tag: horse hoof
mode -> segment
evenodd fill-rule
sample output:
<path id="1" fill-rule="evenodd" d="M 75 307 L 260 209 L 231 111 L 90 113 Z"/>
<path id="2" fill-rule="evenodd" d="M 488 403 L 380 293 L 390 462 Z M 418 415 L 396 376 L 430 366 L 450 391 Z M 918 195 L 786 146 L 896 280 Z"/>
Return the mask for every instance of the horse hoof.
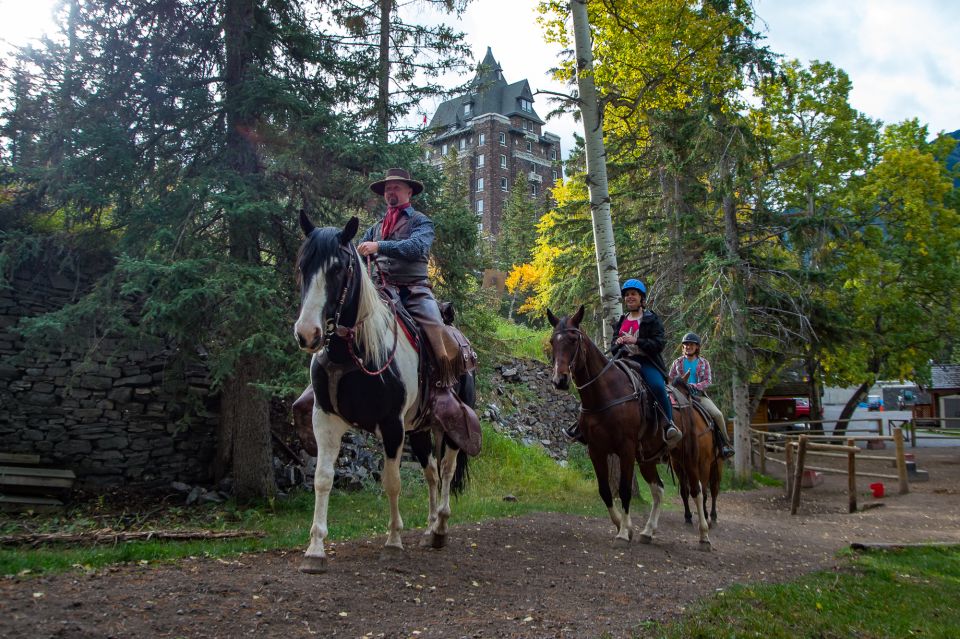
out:
<path id="1" fill-rule="evenodd" d="M 435 549 L 439 549 L 443 548 L 447 545 L 448 541 L 448 535 L 434 533 L 430 535 L 430 546 Z"/>
<path id="2" fill-rule="evenodd" d="M 630 541 L 628 538 L 618 537 L 614 537 L 614 546 L 619 547 L 624 547 L 630 545 Z"/>
<path id="3" fill-rule="evenodd" d="M 404 553 L 403 548 L 398 546 L 385 546 L 381 549 L 380 558 L 381 561 L 392 561 L 403 557 Z"/>
<path id="4" fill-rule="evenodd" d="M 305 556 L 299 567 L 299 571 L 308 574 L 321 574 L 327 572 L 327 558 L 324 556 Z"/>
<path id="5" fill-rule="evenodd" d="M 699 543 L 698 550 L 706 552 L 710 552 L 712 550 L 712 546 L 710 541 L 700 541 Z"/>
<path id="6" fill-rule="evenodd" d="M 638 538 L 640 543 L 647 544 L 651 544 L 653 539 L 654 538 L 650 535 L 645 534 L 641 533 Z"/>
<path id="7" fill-rule="evenodd" d="M 692 515 L 691 517 L 687 517 L 685 516 L 684 520 L 687 525 L 692 525 Z"/>

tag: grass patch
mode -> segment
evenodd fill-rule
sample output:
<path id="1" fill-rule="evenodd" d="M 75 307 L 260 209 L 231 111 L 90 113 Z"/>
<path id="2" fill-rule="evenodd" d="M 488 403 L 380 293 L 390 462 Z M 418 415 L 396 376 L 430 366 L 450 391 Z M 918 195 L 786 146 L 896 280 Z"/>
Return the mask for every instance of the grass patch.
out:
<path id="1" fill-rule="evenodd" d="M 956 603 L 960 595 L 960 546 L 948 548 L 909 549 L 858 555 L 847 554 L 848 560 L 841 572 L 821 572 L 803 576 L 795 582 L 775 585 L 739 585 L 688 612 L 682 620 L 670 624 L 649 626 L 638 631 L 637 637 L 661 637 L 665 639 L 742 637 L 785 638 L 809 638 L 956 637 L 960 636 L 960 615 Z"/>
<path id="2" fill-rule="evenodd" d="M 304 491 L 251 508 L 238 508 L 235 504 L 197 506 L 188 508 L 166 507 L 161 514 L 129 528 L 134 529 L 245 530 L 263 532 L 262 538 L 188 541 L 139 541 L 90 547 L 47 545 L 30 549 L 0 546 L 0 575 L 58 572 L 73 568 L 92 569 L 115 563 L 165 561 L 191 556 L 220 557 L 239 553 L 281 549 L 305 549 L 314 505 L 313 493 Z M 485 427 L 483 454 L 470 461 L 470 482 L 466 492 L 453 502 L 452 525 L 492 518 L 519 516 L 533 512 L 559 512 L 602 516 L 606 512 L 596 493 L 595 483 L 577 468 L 558 466 L 542 449 L 524 446 Z M 388 501 L 379 486 L 356 492 L 332 491 L 328 519 L 331 541 L 384 534 L 388 525 Z M 80 532 L 110 527 L 119 530 L 130 517 L 122 513 L 104 511 L 99 503 L 58 517 L 40 516 L 0 520 L 0 534 L 65 531 Z M 404 470 L 400 507 L 407 529 L 424 527 L 427 517 L 426 487 L 419 472 Z M 505 495 L 512 494 L 518 501 L 503 501 Z"/>
<path id="3" fill-rule="evenodd" d="M 495 339 L 501 343 L 502 348 L 496 349 L 507 356 L 537 360 L 543 362 L 547 362 L 546 347 L 549 341 L 550 331 L 545 329 L 537 330 L 521 324 L 517 324 L 499 317 L 496 323 Z"/>

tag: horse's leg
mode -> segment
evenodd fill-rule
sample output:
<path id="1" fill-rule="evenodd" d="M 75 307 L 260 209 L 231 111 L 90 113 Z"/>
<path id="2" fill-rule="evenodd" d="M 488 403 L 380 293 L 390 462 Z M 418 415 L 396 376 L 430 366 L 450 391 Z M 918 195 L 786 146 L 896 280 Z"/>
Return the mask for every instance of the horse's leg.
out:
<path id="1" fill-rule="evenodd" d="M 717 523 L 717 511 L 716 507 L 719 490 L 720 480 L 720 475 L 722 471 L 722 461 L 715 458 L 711 466 L 710 485 L 711 499 L 710 522 L 711 527 Z"/>
<path id="2" fill-rule="evenodd" d="M 451 484 L 456 469 L 458 449 L 447 445 L 439 464 L 440 476 L 440 494 L 436 518 L 431 537 L 431 546 L 435 548 L 443 548 L 447 542 L 447 525 L 451 512 L 450 506 Z"/>
<path id="3" fill-rule="evenodd" d="M 697 437 L 694 461 L 695 468 L 688 467 L 691 495 L 696 505 L 699 535 L 699 548 L 706 551 L 710 550 L 711 544 L 708 533 L 709 527 L 705 515 L 705 500 L 700 496 L 704 489 L 704 484 L 709 480 L 710 472 L 709 463 L 714 454 L 712 436 L 708 429 L 705 433 L 709 441 L 704 444 L 702 435 Z"/>
<path id="4" fill-rule="evenodd" d="M 639 536 L 640 543 L 651 543 L 658 526 L 658 522 L 663 499 L 664 489 L 654 463 L 640 464 L 640 472 L 649 485 L 653 502 L 647 521 Z"/>
<path id="5" fill-rule="evenodd" d="M 612 494 L 609 483 L 609 471 L 606 451 L 601 452 L 594 448 L 587 447 L 594 468 L 598 483 L 598 488 L 600 496 L 607 508 L 611 521 L 619 532 L 622 519 L 619 511 L 614 504 Z"/>
<path id="6" fill-rule="evenodd" d="M 324 413 L 318 408 L 313 409 L 313 431 L 317 446 L 317 460 L 314 481 L 315 505 L 313 521 L 310 532 L 310 542 L 299 570 L 306 573 L 320 573 L 326 571 L 327 563 L 324 547 L 324 540 L 328 534 L 327 521 L 328 501 L 334 478 L 334 465 L 340 449 L 341 439 L 348 428 L 348 424 L 338 417 Z"/>
<path id="7" fill-rule="evenodd" d="M 432 453 L 431 435 L 429 431 L 407 432 L 407 439 L 414 455 L 421 465 L 425 481 L 428 488 L 428 521 L 424 534 L 427 538 L 420 545 L 429 545 L 429 537 L 432 533 L 437 517 L 437 508 L 439 481 L 439 474 L 437 462 Z"/>
<path id="8" fill-rule="evenodd" d="M 684 521 L 688 524 L 692 524 L 692 513 L 688 501 L 690 492 L 682 473 L 678 473 L 678 481 L 680 490 L 680 494 L 684 509 Z"/>
<path id="9" fill-rule="evenodd" d="M 380 426 L 380 433 L 383 441 L 384 457 L 382 484 L 389 501 L 390 513 L 390 519 L 387 538 L 383 550 L 383 556 L 395 555 L 403 551 L 401 536 L 403 528 L 403 522 L 399 510 L 399 497 L 401 488 L 400 469 L 403 447 L 404 433 L 402 423 L 399 418 L 392 417 L 385 420 Z"/>
<path id="10" fill-rule="evenodd" d="M 635 445 L 623 447 L 619 454 L 620 464 L 619 493 L 622 509 L 621 523 L 615 541 L 629 543 L 633 536 L 632 524 L 629 512 L 632 494 L 635 458 Z"/>

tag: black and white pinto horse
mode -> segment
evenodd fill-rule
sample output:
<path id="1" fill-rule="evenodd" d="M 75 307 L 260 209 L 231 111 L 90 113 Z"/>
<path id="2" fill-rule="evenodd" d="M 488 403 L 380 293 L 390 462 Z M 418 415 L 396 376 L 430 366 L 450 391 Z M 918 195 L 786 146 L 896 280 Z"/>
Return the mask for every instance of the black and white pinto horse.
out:
<path id="1" fill-rule="evenodd" d="M 299 570 L 310 573 L 325 572 L 328 563 L 323 544 L 328 534 L 327 522 L 329 495 L 334 481 L 334 467 L 343 435 L 351 425 L 375 434 L 382 440 L 384 455 L 382 482 L 390 504 L 389 530 L 382 555 L 387 556 L 402 553 L 401 531 L 404 525 L 397 505 L 401 488 L 400 466 L 405 438 L 422 467 L 429 492 L 429 520 L 423 544 L 437 548 L 446 545 L 451 492 L 458 493 L 465 485 L 467 457 L 441 432 L 416 429 L 421 389 L 419 382 L 420 354 L 404 335 L 394 308 L 382 298 L 365 268 L 352 242 L 358 230 L 358 219 L 354 217 L 342 228 L 319 228 L 301 211 L 300 224 L 306 237 L 298 257 L 298 278 L 301 288 L 301 311 L 293 329 L 300 347 L 313 355 L 310 368 L 311 381 L 316 397 L 312 422 L 317 445 L 315 481 L 315 508 L 309 544 Z M 472 406 L 475 398 L 472 374 L 461 378 L 458 393 L 463 401 Z"/>

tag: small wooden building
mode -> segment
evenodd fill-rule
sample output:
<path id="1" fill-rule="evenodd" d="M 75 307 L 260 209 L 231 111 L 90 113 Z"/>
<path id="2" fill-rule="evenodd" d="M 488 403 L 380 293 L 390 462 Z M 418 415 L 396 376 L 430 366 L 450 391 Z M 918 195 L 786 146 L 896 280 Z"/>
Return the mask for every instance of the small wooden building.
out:
<path id="1" fill-rule="evenodd" d="M 810 399 L 810 385 L 805 382 L 781 382 L 764 389 L 751 420 L 752 423 L 764 423 L 780 421 L 792 421 L 796 419 L 796 398 Z M 750 384 L 750 400 L 752 404 L 762 388 L 760 384 Z"/>
<path id="2" fill-rule="evenodd" d="M 933 364 L 931 368 L 931 384 L 924 389 L 930 397 L 930 404 L 916 404 L 913 409 L 913 415 L 915 419 L 933 418 L 948 418 L 944 426 L 960 428 L 960 364 Z"/>

